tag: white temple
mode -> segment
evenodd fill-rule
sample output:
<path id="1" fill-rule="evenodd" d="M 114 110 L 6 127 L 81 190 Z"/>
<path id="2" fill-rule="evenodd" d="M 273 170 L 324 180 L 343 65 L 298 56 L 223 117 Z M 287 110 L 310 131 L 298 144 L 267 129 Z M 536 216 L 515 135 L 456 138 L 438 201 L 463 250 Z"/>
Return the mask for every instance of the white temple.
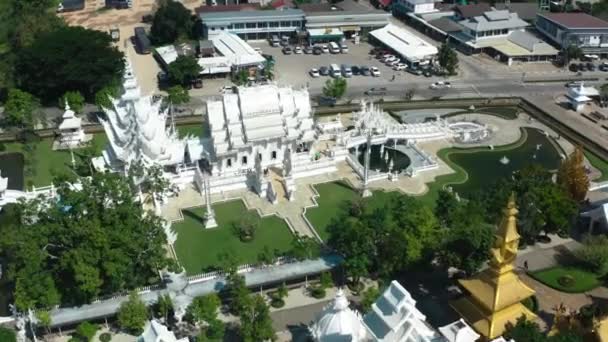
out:
<path id="1" fill-rule="evenodd" d="M 100 119 L 110 144 L 103 153 L 103 159 L 94 159 L 94 164 L 97 169 L 120 170 L 134 161 L 141 160 L 146 164 L 156 163 L 165 166 L 175 165 L 183 162 L 185 146 L 184 142 L 179 139 L 173 126 L 166 128 L 168 108 L 162 108 L 162 101 L 153 99 L 151 95 L 142 95 L 130 64 L 127 60 L 123 83 L 123 93 L 119 99 L 111 99 L 112 108 L 104 108 L 105 117 Z"/>
<path id="2" fill-rule="evenodd" d="M 189 341 L 187 337 L 181 339 L 177 339 L 174 333 L 171 331 L 164 325 L 157 321 L 154 319 L 147 322 L 145 326 L 142 335 L 138 336 L 137 342 L 187 342 Z"/>
<path id="3" fill-rule="evenodd" d="M 53 149 L 69 149 L 78 147 L 83 143 L 90 140 L 93 137 L 90 135 L 86 135 L 82 127 L 82 119 L 75 116 L 75 112 L 70 107 L 68 102 L 66 100 L 64 113 L 62 116 L 62 121 L 58 127 L 59 135 L 58 139 L 54 143 Z"/>
<path id="4" fill-rule="evenodd" d="M 349 308 L 348 300 L 343 291 L 339 290 L 334 301 L 324 308 L 318 318 L 309 329 L 313 339 L 319 342 L 340 342 L 345 341 L 360 342 L 365 341 L 378 342 L 475 342 L 479 337 L 464 321 L 460 320 L 437 330 L 426 322 L 426 316 L 416 308 L 416 302 L 407 291 L 396 281 L 392 281 L 390 285 L 375 302 L 369 312 L 362 318 L 356 311 Z"/>

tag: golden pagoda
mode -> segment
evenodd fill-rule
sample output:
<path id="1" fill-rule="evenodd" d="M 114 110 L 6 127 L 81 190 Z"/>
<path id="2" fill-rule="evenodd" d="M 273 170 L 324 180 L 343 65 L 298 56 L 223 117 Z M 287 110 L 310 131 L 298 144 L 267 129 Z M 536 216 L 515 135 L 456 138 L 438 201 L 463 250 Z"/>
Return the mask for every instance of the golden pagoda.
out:
<path id="1" fill-rule="evenodd" d="M 532 289 L 522 282 L 514 271 L 514 265 L 517 254 L 520 236 L 517 231 L 516 222 L 516 216 L 518 212 L 516 208 L 514 195 L 511 195 L 506 209 L 503 210 L 503 217 L 495 237 L 494 247 L 492 249 L 488 268 L 469 279 L 458 280 L 460 284 L 469 294 L 451 303 L 453 308 L 479 333 L 488 339 L 492 339 L 500 336 L 504 333 L 506 324 L 515 324 L 517 319 L 523 315 L 530 319 L 535 319 L 536 315 L 526 308 L 520 302 L 536 293 Z"/>

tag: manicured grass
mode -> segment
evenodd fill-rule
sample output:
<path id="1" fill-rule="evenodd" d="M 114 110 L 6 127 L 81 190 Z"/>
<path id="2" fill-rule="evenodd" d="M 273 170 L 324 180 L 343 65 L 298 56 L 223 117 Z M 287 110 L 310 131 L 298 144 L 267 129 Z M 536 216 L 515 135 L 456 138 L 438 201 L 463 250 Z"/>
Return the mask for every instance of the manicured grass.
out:
<path id="1" fill-rule="evenodd" d="M 275 216 L 261 218 L 256 216 L 259 221 L 259 225 L 253 240 L 244 244 L 232 231 L 233 223 L 238 223 L 240 218 L 245 214 L 246 208 L 241 200 L 236 200 L 212 205 L 216 213 L 217 228 L 205 229 L 203 216 L 205 208 L 201 207 L 182 210 L 184 221 L 174 222 L 172 227 L 177 232 L 178 236 L 174 246 L 179 261 L 189 275 L 202 273 L 219 267 L 218 255 L 229 250 L 234 252 L 240 264 L 255 263 L 260 252 L 267 246 L 272 250 L 283 252 L 290 250 L 293 236 L 285 221 Z"/>
<path id="2" fill-rule="evenodd" d="M 580 293 L 589 291 L 601 285 L 601 282 L 595 274 L 581 269 L 575 268 L 557 266 L 543 270 L 534 272 L 529 272 L 531 276 L 542 283 L 550 287 L 563 292 L 574 293 Z M 560 282 L 560 278 L 568 276 L 575 280 L 571 286 L 563 286 Z"/>
<path id="3" fill-rule="evenodd" d="M 597 169 L 601 172 L 601 176 L 598 178 L 593 180 L 593 181 L 600 182 L 607 181 L 608 179 L 608 161 L 602 159 L 596 155 L 588 151 L 585 151 L 584 154 L 587 159 L 591 164 L 591 165 Z"/>
<path id="4" fill-rule="evenodd" d="M 329 236 L 327 229 L 332 220 L 338 217 L 346 211 L 348 202 L 360 196 L 358 192 L 342 181 L 332 182 L 313 185 L 319 194 L 317 198 L 318 207 L 308 208 L 306 212 L 306 217 L 313 226 L 321 238 L 326 241 Z M 400 193 L 393 191 L 388 192 L 382 191 L 373 191 L 370 204 L 372 209 L 385 207 L 388 202 L 400 195 Z"/>
<path id="5" fill-rule="evenodd" d="M 33 153 L 33 157 L 35 165 L 35 174 L 25 176 L 25 184 L 29 189 L 29 184 L 39 187 L 50 185 L 55 175 L 61 173 L 67 173 L 72 172 L 71 156 L 69 150 L 52 151 L 53 139 L 49 138 L 45 138 L 36 144 L 36 148 Z M 107 143 L 107 139 L 104 133 L 98 133 L 93 135 L 92 141 L 95 145 L 99 156 Z M 18 152 L 23 153 L 23 144 L 16 142 L 11 143 L 6 143 L 6 152 Z M 78 153 L 78 149 L 74 149 L 75 158 Z M 29 162 L 26 157 L 25 163 Z"/>
<path id="6" fill-rule="evenodd" d="M 183 138 L 189 135 L 193 137 L 204 137 L 208 136 L 208 128 L 206 124 L 204 123 L 200 123 L 198 124 L 194 124 L 180 125 L 176 127 L 180 138 Z"/>

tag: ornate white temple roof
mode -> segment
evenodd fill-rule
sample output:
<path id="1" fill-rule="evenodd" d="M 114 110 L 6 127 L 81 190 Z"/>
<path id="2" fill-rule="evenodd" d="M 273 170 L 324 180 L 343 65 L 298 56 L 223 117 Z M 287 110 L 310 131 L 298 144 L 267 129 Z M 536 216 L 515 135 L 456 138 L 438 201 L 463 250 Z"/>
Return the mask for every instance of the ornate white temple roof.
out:
<path id="1" fill-rule="evenodd" d="M 221 101 L 207 101 L 207 112 L 215 154 L 223 154 L 252 144 L 257 141 L 272 139 L 278 139 L 302 142 L 308 142 L 315 139 L 314 123 L 307 89 L 295 90 L 289 87 L 279 87 L 275 85 L 261 85 L 252 87 L 237 87 L 237 93 L 224 94 Z"/>
<path id="2" fill-rule="evenodd" d="M 75 116 L 75 112 L 71 109 L 68 102 L 66 100 L 64 113 L 62 116 L 62 121 L 59 126 L 59 130 L 77 129 L 81 128 L 81 118 L 79 118 Z"/>
<path id="3" fill-rule="evenodd" d="M 355 342 L 366 341 L 366 330 L 362 322 L 360 315 L 355 311 L 349 308 L 349 302 L 341 288 L 337 293 L 334 301 L 325 307 L 318 319 L 310 329 L 312 335 L 315 340 L 321 342 L 345 342 L 343 341 Z"/>
<path id="4" fill-rule="evenodd" d="M 127 60 L 123 83 L 123 95 L 117 99 L 111 99 L 112 108 L 103 108 L 107 119 L 100 119 L 111 146 L 111 153 L 106 154 L 125 163 L 141 158 L 147 162 L 154 162 L 163 165 L 173 165 L 182 162 L 184 156 L 185 142 L 179 139 L 176 133 L 166 127 L 168 108 L 161 110 L 161 100 L 155 100 L 149 95 L 143 97 L 129 62 Z M 113 161 L 107 161 L 109 165 Z"/>
<path id="5" fill-rule="evenodd" d="M 164 325 L 155 320 L 148 321 L 144 329 L 144 331 L 137 340 L 137 342 L 188 342 L 188 338 L 177 339 L 174 333 L 168 330 L 168 328 Z"/>
<path id="6" fill-rule="evenodd" d="M 415 306 L 416 302 L 407 291 L 396 281 L 392 281 L 390 285 L 372 306 L 371 311 L 364 316 L 364 323 L 370 333 L 375 341 L 385 341 L 404 342 L 408 341 L 431 342 L 440 341 L 443 339 L 436 330 L 426 323 L 426 317 Z"/>
<path id="7" fill-rule="evenodd" d="M 477 333 L 461 318 L 461 319 L 454 322 L 445 326 L 439 328 L 439 330 L 443 336 L 447 339 L 448 342 L 470 342 L 477 341 L 481 336 Z"/>

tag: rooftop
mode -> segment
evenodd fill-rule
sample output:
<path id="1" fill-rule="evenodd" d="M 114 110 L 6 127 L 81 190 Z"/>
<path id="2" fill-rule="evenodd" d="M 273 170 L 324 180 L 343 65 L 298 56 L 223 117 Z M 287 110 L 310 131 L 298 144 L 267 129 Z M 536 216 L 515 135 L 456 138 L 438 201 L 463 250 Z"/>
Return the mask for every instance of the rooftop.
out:
<path id="1" fill-rule="evenodd" d="M 528 23 L 520 19 L 516 13 L 510 13 L 506 10 L 499 11 L 495 10 L 483 12 L 483 15 L 477 16 L 460 21 L 460 24 L 470 29 L 478 32 L 481 31 L 504 29 L 512 29 L 523 28 L 530 25 Z"/>
<path id="2" fill-rule="evenodd" d="M 538 5 L 534 2 L 528 2 L 516 3 L 512 2 L 508 4 L 502 3 L 496 3 L 494 7 L 497 10 L 508 10 L 511 12 L 517 13 L 520 18 L 524 20 L 529 21 L 535 20 L 536 16 L 538 12 Z"/>
<path id="3" fill-rule="evenodd" d="M 324 15 L 332 14 L 336 15 L 345 14 L 364 14 L 383 13 L 387 13 L 384 11 L 362 5 L 352 0 L 345 0 L 334 4 L 328 3 L 320 3 L 304 4 L 298 5 L 298 8 L 302 10 L 307 16 Z"/>
<path id="4" fill-rule="evenodd" d="M 468 18 L 482 15 L 483 13 L 491 10 L 490 5 L 486 3 L 478 3 L 480 4 L 460 5 L 455 6 L 454 10 L 460 14 L 464 18 Z"/>
<path id="5" fill-rule="evenodd" d="M 224 12 L 231 11 L 229 12 L 240 11 L 254 11 L 260 9 L 260 4 L 230 4 L 226 5 L 208 6 L 206 5 L 198 7 L 194 10 L 196 14 L 214 12 Z"/>
<path id="6" fill-rule="evenodd" d="M 203 12 L 199 13 L 199 17 L 204 21 L 222 20 L 231 19 L 245 20 L 250 19 L 258 19 L 263 18 L 268 19 L 272 18 L 277 19 L 287 19 L 290 17 L 304 17 L 304 12 L 299 9 L 284 9 L 282 10 L 255 10 L 233 11 L 207 12 Z"/>
<path id="7" fill-rule="evenodd" d="M 539 17 L 543 17 L 560 25 L 564 27 L 573 29 L 588 28 L 608 28 L 608 22 L 593 16 L 589 15 L 585 13 L 545 13 L 543 14 L 538 14 Z"/>
<path id="8" fill-rule="evenodd" d="M 414 62 L 428 58 L 430 56 L 437 54 L 437 48 L 417 36 L 402 28 L 396 26 L 392 24 L 388 24 L 387 26 L 370 32 L 370 34 L 383 43 L 390 47 L 402 56 L 407 59 Z"/>

